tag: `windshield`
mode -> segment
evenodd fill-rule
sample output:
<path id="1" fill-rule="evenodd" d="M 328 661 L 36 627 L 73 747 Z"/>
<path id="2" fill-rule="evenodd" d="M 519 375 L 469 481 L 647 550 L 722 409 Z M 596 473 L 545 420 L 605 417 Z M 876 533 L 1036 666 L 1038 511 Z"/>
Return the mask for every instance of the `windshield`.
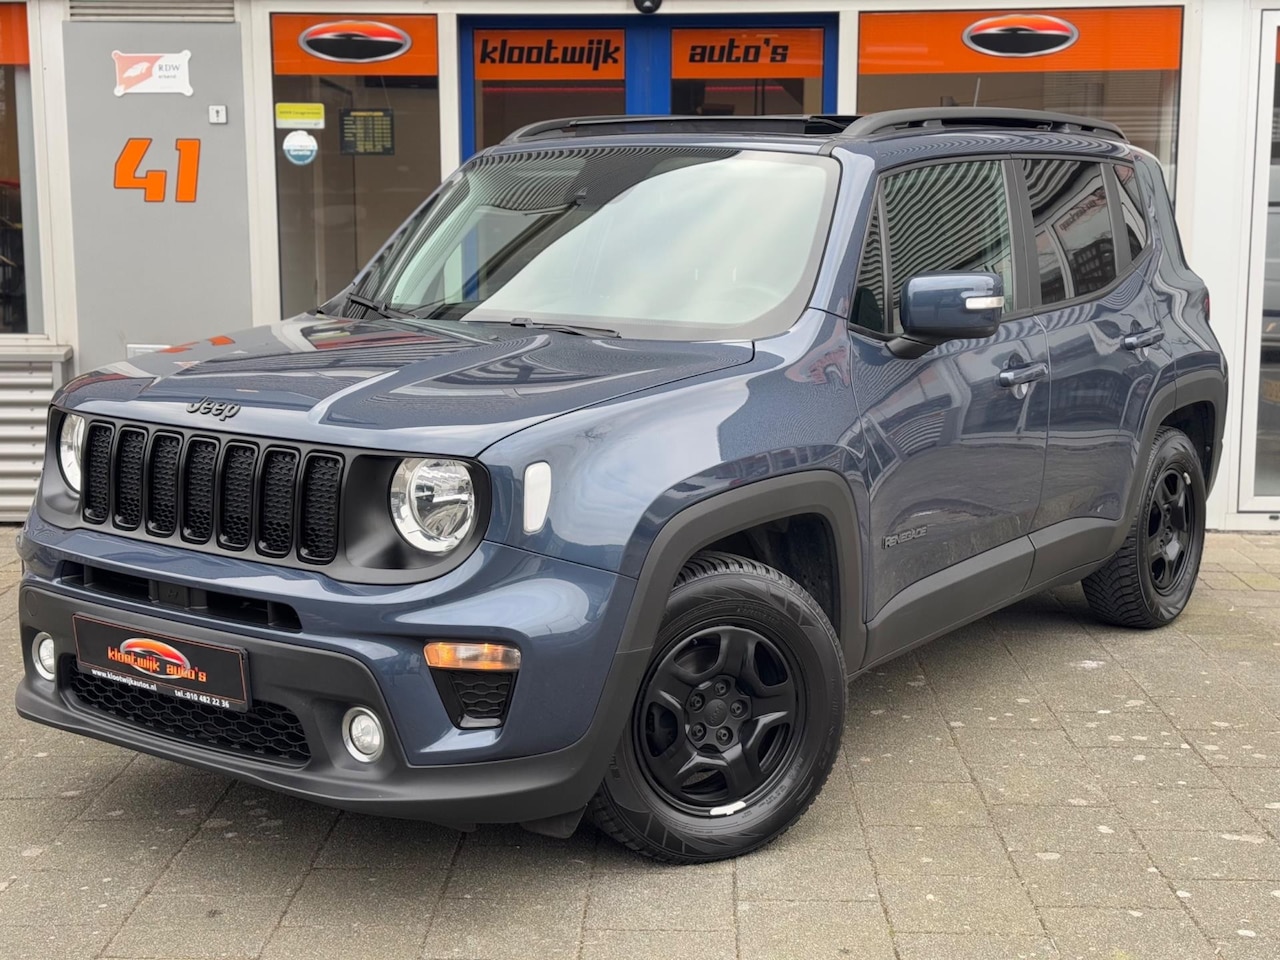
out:
<path id="1" fill-rule="evenodd" d="M 615 329 L 629 337 L 685 339 L 745 338 L 783 331 L 796 320 L 811 291 L 828 225 L 838 170 L 835 161 L 824 157 L 719 148 L 624 146 L 560 149 L 481 157 L 466 166 L 409 222 L 360 286 L 359 294 L 415 316 L 474 321 L 577 324 Z"/>

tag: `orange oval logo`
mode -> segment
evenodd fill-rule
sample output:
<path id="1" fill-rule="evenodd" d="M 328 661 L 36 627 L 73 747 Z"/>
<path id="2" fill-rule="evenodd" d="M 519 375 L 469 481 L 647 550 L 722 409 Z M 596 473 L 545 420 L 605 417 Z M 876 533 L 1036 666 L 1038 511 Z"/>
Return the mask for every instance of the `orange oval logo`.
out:
<path id="1" fill-rule="evenodd" d="M 134 637 L 124 641 L 119 647 L 121 654 L 132 655 L 125 661 L 141 672 L 153 675 L 162 673 L 165 664 L 171 664 L 185 670 L 191 669 L 191 664 L 187 657 L 168 644 L 154 639 Z"/>
<path id="2" fill-rule="evenodd" d="M 1004 57 L 1037 57 L 1059 52 L 1073 45 L 1079 38 L 1079 30 L 1068 21 L 1052 16 L 1037 14 L 1013 14 L 982 19 L 965 28 L 962 38 L 966 46 L 985 55 Z"/>
<path id="3" fill-rule="evenodd" d="M 409 50 L 413 40 L 405 31 L 385 23 L 365 20 L 343 20 L 318 24 L 303 31 L 299 37 L 299 44 L 307 53 L 318 58 L 338 62 L 353 62 L 360 63 L 386 61 L 399 57 Z"/>

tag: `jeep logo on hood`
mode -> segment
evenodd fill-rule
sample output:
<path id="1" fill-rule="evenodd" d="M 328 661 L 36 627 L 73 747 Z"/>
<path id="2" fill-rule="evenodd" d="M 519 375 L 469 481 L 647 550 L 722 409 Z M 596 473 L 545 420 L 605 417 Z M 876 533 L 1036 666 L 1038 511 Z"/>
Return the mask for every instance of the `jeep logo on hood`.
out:
<path id="1" fill-rule="evenodd" d="M 1079 37 L 1079 30 L 1068 21 L 1052 16 L 1037 14 L 1010 14 L 983 19 L 972 24 L 963 31 L 962 39 L 966 46 L 980 53 L 1000 57 L 1033 57 L 1056 53 L 1073 45 Z"/>
<path id="2" fill-rule="evenodd" d="M 331 61 L 364 63 L 390 60 L 403 55 L 413 45 L 410 36 L 401 29 L 378 21 L 356 20 L 344 20 L 314 25 L 299 34 L 299 44 L 308 53 L 318 58 Z"/>

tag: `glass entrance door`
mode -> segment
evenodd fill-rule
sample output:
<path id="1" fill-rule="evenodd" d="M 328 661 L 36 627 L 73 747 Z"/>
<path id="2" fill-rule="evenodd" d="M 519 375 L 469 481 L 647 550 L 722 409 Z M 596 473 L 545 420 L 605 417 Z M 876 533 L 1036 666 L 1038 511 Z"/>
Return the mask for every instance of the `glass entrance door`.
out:
<path id="1" fill-rule="evenodd" d="M 1280 511 L 1280 121 L 1280 13 L 1264 14 L 1262 60 L 1259 81 L 1257 141 L 1245 362 L 1242 445 L 1241 510 Z"/>
<path id="2" fill-rule="evenodd" d="M 440 135 L 436 17 L 429 15 L 369 16 L 335 13 L 272 14 L 274 122 L 282 316 L 291 316 L 321 304 L 345 287 L 388 237 L 440 183 Z"/>
<path id="3" fill-rule="evenodd" d="M 836 23 L 830 18 L 625 17 L 621 18 L 478 18 L 464 22 L 460 31 L 462 75 L 462 141 L 464 158 L 528 124 L 560 117 L 635 114 L 744 115 L 783 113 L 817 113 L 834 110 Z"/>

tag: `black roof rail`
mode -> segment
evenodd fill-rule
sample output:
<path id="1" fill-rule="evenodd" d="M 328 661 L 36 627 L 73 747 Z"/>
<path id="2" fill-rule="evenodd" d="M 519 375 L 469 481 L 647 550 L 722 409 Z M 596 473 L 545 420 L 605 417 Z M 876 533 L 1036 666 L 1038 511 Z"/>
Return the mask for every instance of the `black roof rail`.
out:
<path id="1" fill-rule="evenodd" d="M 566 118 L 537 122 L 518 129 L 501 140 L 503 144 L 521 143 L 543 139 L 645 133 L 744 134 L 774 134 L 831 136 L 839 134 L 858 118 L 851 116 L 813 114 L 809 115 L 768 115 L 762 116 L 728 115 L 719 116 L 675 115 L 625 115 Z"/>
<path id="2" fill-rule="evenodd" d="M 1118 126 L 1107 122 L 1069 114 L 1043 111 L 992 107 L 935 107 L 893 110 L 869 114 L 858 118 L 844 129 L 843 136 L 858 138 L 893 132 L 931 132 L 953 127 L 996 127 L 1006 129 L 1022 129 L 1069 133 L 1085 133 L 1128 142 Z"/>

